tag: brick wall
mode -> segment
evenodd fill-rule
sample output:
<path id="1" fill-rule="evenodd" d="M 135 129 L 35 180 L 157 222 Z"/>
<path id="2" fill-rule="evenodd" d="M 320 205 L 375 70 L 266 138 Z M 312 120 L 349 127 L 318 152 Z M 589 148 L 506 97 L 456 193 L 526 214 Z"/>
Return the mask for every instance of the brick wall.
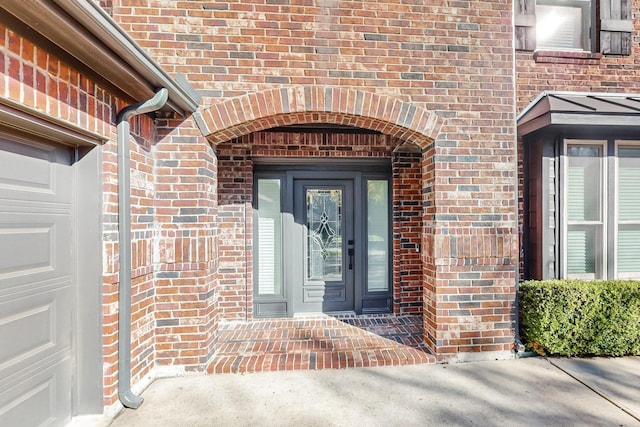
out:
<path id="1" fill-rule="evenodd" d="M 253 307 L 252 298 L 253 291 L 252 280 L 252 221 L 253 167 L 251 159 L 251 138 L 247 136 L 216 148 L 218 167 L 218 186 L 217 190 L 218 210 L 218 233 L 219 245 L 218 262 L 220 279 L 219 306 L 222 317 L 229 320 L 246 320 L 252 318 Z"/>
<path id="2" fill-rule="evenodd" d="M 513 76 L 512 19 L 511 2 L 411 4 L 383 0 L 346 2 L 323 0 L 313 3 L 299 1 L 211 2 L 181 2 L 169 0 L 121 1 L 113 5 L 113 17 L 170 72 L 182 72 L 204 96 L 199 126 L 210 140 L 219 145 L 219 157 L 246 135 L 275 126 L 322 121 L 364 127 L 416 143 L 423 148 L 422 177 L 424 235 L 422 247 L 423 274 L 427 338 L 433 349 L 444 355 L 464 351 L 509 351 L 513 335 L 513 309 L 517 256 Z M 250 274 L 247 262 L 220 255 L 232 275 Z M 234 283 L 221 285 L 221 299 L 244 299 Z M 230 206 L 225 218 L 241 215 L 247 201 Z M 231 254 L 245 239 L 230 239 L 228 249 Z M 225 244 L 223 236 L 229 226 L 221 221 L 220 245 Z M 235 178 L 249 179 L 245 165 Z M 303 155 L 314 156 L 311 147 Z M 245 233 L 241 227 L 232 233 Z"/>
<path id="3" fill-rule="evenodd" d="M 4 54 L 0 57 L 0 70 L 2 77 L 0 88 L 0 95 L 65 121 L 102 135 L 110 135 L 112 110 L 115 100 L 107 92 L 54 56 L 35 46 L 29 41 L 0 24 L 0 45 Z"/>
<path id="4" fill-rule="evenodd" d="M 516 52 L 516 84 L 517 108 L 519 113 L 544 90 L 591 92 L 630 92 L 637 93 L 640 87 L 636 77 L 640 67 L 635 59 L 640 52 L 636 43 L 632 43 L 632 56 L 603 56 L 599 54 L 570 54 L 552 53 L 538 52 L 534 53 L 523 51 Z M 636 33 L 640 27 L 636 22 Z M 550 59 L 554 62 L 544 62 Z M 587 57 L 592 59 L 582 59 Z"/>
<path id="5" fill-rule="evenodd" d="M 410 149 L 394 153 L 392 166 L 393 192 L 392 202 L 393 206 L 393 290 L 394 314 L 422 314 L 423 302 L 423 290 L 422 253 L 424 249 L 422 241 L 423 229 L 422 213 L 423 207 L 422 197 L 421 154 L 419 150 Z"/>

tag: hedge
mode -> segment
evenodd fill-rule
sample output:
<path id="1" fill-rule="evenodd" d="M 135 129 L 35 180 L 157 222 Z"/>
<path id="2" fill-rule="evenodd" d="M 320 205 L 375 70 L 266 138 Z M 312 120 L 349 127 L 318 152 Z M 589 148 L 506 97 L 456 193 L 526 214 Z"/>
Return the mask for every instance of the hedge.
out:
<path id="1" fill-rule="evenodd" d="M 528 281 L 521 284 L 519 290 L 521 340 L 528 349 L 543 354 L 571 356 L 609 356 L 640 355 L 640 281 L 597 281 L 555 280 L 553 281 Z"/>

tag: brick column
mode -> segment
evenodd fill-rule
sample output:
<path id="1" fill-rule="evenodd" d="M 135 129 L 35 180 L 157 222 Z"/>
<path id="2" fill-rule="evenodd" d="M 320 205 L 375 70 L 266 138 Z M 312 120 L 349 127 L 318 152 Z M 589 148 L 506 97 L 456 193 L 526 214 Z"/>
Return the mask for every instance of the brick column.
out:
<path id="1" fill-rule="evenodd" d="M 155 219 L 158 227 L 154 255 L 156 266 L 156 285 L 155 289 L 156 311 L 156 364 L 182 366 L 186 370 L 204 370 L 213 352 L 218 315 L 217 306 L 216 237 L 217 200 L 216 196 L 217 176 L 215 155 L 209 144 L 189 122 L 160 121 L 159 126 L 171 130 L 171 135 L 165 135 L 155 149 L 156 194 L 155 207 Z"/>
<path id="2" fill-rule="evenodd" d="M 425 340 L 440 359 L 469 360 L 510 357 L 514 342 L 514 314 L 517 252 L 516 203 L 515 192 L 516 180 L 514 141 L 499 143 L 484 142 L 484 149 L 469 141 L 448 142 L 437 141 L 423 153 L 424 241 L 423 264 L 424 280 L 423 287 Z"/>

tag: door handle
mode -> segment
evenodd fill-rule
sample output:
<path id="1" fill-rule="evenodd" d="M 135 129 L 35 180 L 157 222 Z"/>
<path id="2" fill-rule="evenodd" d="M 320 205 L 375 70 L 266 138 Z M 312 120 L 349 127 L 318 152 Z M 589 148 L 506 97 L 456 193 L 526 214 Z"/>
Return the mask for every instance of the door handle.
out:
<path id="1" fill-rule="evenodd" d="M 353 269 L 353 263 L 354 249 L 352 248 L 348 248 L 349 264 L 348 268 L 351 270 Z"/>

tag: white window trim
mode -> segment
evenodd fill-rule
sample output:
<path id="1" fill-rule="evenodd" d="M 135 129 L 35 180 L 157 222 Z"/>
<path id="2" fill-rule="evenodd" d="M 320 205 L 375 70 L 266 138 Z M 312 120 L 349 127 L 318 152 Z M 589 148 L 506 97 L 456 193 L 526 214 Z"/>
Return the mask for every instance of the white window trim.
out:
<path id="1" fill-rule="evenodd" d="M 618 220 L 619 206 L 618 190 L 619 182 L 619 147 L 631 147 L 640 148 L 640 140 L 615 140 L 615 156 L 614 185 L 613 189 L 615 196 L 616 194 L 613 214 L 614 224 L 613 228 L 614 232 L 614 254 L 613 277 L 616 279 L 640 279 L 640 271 L 636 272 L 627 272 L 619 274 L 618 271 L 618 229 L 620 224 Z M 624 221 L 623 224 L 637 224 L 637 221 L 631 222 Z"/>
<path id="2" fill-rule="evenodd" d="M 602 251 L 602 258 L 600 264 L 600 269 L 602 273 L 602 279 L 607 279 L 607 230 L 608 216 L 607 209 L 605 209 L 607 197 L 607 187 L 606 183 L 607 173 L 607 140 L 565 139 L 564 138 L 563 143 L 562 168 L 562 211 L 560 224 L 562 228 L 561 239 L 561 278 L 588 280 L 597 280 L 596 274 L 573 274 L 570 278 L 567 269 L 568 256 L 567 252 L 568 230 L 568 197 L 568 146 L 571 145 L 583 145 L 600 146 L 602 149 L 602 155 L 600 158 L 601 172 L 601 187 L 603 190 L 600 196 L 601 221 L 596 222 L 589 221 L 578 223 L 588 225 L 597 224 L 601 225 L 602 233 L 600 237 L 603 246 Z"/>

